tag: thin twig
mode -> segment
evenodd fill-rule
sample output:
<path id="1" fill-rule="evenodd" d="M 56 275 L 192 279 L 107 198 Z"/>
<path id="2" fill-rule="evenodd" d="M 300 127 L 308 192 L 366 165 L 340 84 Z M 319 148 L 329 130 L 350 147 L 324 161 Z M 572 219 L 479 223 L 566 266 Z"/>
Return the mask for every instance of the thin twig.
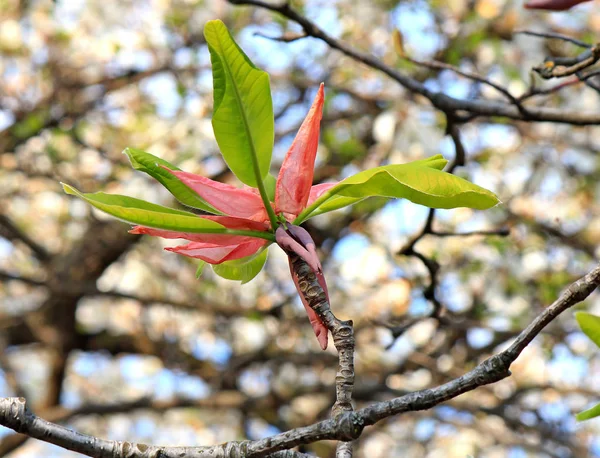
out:
<path id="1" fill-rule="evenodd" d="M 600 69 L 596 70 L 594 70 L 584 74 L 578 75 L 579 81 L 584 81 L 590 78 L 595 77 L 600 75 Z"/>
<path id="2" fill-rule="evenodd" d="M 518 108 L 525 117 L 527 116 L 527 109 L 523 106 L 518 98 L 511 94 L 509 90 L 497 84 L 481 75 L 475 72 L 468 72 L 450 64 L 438 61 L 423 61 L 415 59 L 405 54 L 400 56 L 413 64 L 434 70 L 448 70 L 466 78 L 486 85 L 494 89 L 499 92 Z"/>
<path id="3" fill-rule="evenodd" d="M 570 58 L 547 58 L 543 64 L 533 68 L 543 79 L 559 78 L 574 75 L 595 64 L 600 58 L 600 45 L 594 45 L 592 48 L 585 51 L 577 56 Z"/>
<path id="4" fill-rule="evenodd" d="M 455 121 L 451 116 L 447 116 L 447 121 L 446 134 L 449 135 L 453 142 L 455 147 L 455 156 L 453 161 L 448 170 L 448 173 L 453 173 L 457 166 L 464 166 L 466 162 L 466 150 L 462 141 L 457 123 Z"/>
<path id="5" fill-rule="evenodd" d="M 566 112 L 562 109 L 542 107 L 527 107 L 527 117 L 521 111 L 518 105 L 496 101 L 482 100 L 467 100 L 457 99 L 441 92 L 431 90 L 423 83 L 414 79 L 387 65 L 373 55 L 359 51 L 336 39 L 291 7 L 288 2 L 276 3 L 269 3 L 259 0 L 228 0 L 230 4 L 255 6 L 275 12 L 299 24 L 307 35 L 321 40 L 340 52 L 353 59 L 385 74 L 413 93 L 419 94 L 425 97 L 437 108 L 446 113 L 455 113 L 459 111 L 466 111 L 472 116 L 498 116 L 527 121 L 544 121 L 584 125 L 600 123 L 600 113 L 584 113 L 580 111 Z"/>
<path id="6" fill-rule="evenodd" d="M 463 237 L 479 235 L 487 236 L 490 235 L 506 236 L 510 235 L 510 228 L 499 228 L 501 229 L 485 230 L 478 230 L 466 232 L 453 232 L 433 231 L 429 234 L 441 237 Z"/>
<path id="7" fill-rule="evenodd" d="M 437 275 L 440 267 L 437 261 L 427 257 L 415 249 L 415 245 L 427 234 L 434 234 L 433 225 L 435 214 L 435 209 L 430 208 L 427 219 L 422 229 L 398 254 L 417 257 L 425 266 L 429 273 L 430 279 L 429 285 L 424 289 L 423 294 L 425 298 L 434 306 L 429 316 L 435 318 L 440 322 L 444 320 L 443 316 L 444 308 L 441 302 L 436 298 L 436 292 L 438 281 Z M 455 146 L 455 157 L 448 169 L 448 173 L 453 173 L 457 166 L 465 166 L 466 158 L 466 150 L 460 137 L 460 133 L 454 116 L 447 115 L 447 123 L 446 134 L 450 136 Z M 406 325 L 391 328 L 393 337 L 397 337 L 403 334 L 407 329 Z M 410 325 L 415 324 L 418 320 L 408 324 Z"/>
<path id="8" fill-rule="evenodd" d="M 43 287 L 48 285 L 44 281 L 29 277 L 0 270 L 0 281 L 17 281 L 25 283 L 34 286 L 39 286 Z"/>
<path id="9" fill-rule="evenodd" d="M 580 47 L 587 48 L 591 48 L 592 45 L 566 35 L 556 33 L 548 32 L 540 32 L 525 30 L 518 30 L 512 33 L 517 34 L 522 34 L 526 35 L 539 37 L 543 38 L 556 39 L 572 43 Z"/>
<path id="10" fill-rule="evenodd" d="M 559 92 L 561 90 L 566 87 L 581 83 L 581 78 L 574 78 L 569 80 L 563 81 L 557 84 L 552 87 L 546 89 L 538 88 L 533 85 L 531 85 L 528 91 L 521 95 L 517 100 L 522 101 L 538 95 L 547 95 Z"/>

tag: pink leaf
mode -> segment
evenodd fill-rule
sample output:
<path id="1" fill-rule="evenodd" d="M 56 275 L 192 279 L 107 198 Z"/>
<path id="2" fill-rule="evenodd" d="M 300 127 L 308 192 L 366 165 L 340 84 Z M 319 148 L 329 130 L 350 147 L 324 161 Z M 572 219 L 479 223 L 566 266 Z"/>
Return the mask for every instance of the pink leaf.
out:
<path id="1" fill-rule="evenodd" d="M 321 84 L 312 106 L 307 116 L 303 122 L 283 162 L 277 179 L 275 199 L 277 212 L 282 212 L 290 219 L 295 218 L 306 206 L 308 201 L 314 173 L 314 164 L 318 147 L 320 124 L 324 99 L 324 85 Z"/>
<path id="2" fill-rule="evenodd" d="M 317 255 L 314 242 L 306 230 L 298 226 L 288 224 L 287 230 L 282 226 L 278 227 L 275 234 L 277 243 L 288 255 L 295 254 L 304 260 L 314 272 L 322 270 L 320 262 Z"/>
<path id="3" fill-rule="evenodd" d="M 165 248 L 166 250 L 190 257 L 201 259 L 211 264 L 219 264 L 231 260 L 243 258 L 254 254 L 268 242 L 266 240 L 255 238 L 247 238 L 250 240 L 240 243 L 236 243 L 228 245 L 224 244 L 197 242 L 191 242 L 185 245 L 169 248 Z"/>
<path id="4" fill-rule="evenodd" d="M 256 221 L 248 219 L 228 216 L 202 215 L 202 218 L 211 220 L 216 222 L 224 226 L 229 229 L 240 230 L 249 230 L 265 232 L 269 230 L 270 224 L 266 222 L 260 221 Z"/>
<path id="5" fill-rule="evenodd" d="M 316 200 L 320 197 L 326 192 L 338 184 L 338 182 L 333 183 L 324 183 L 312 186 L 310 190 L 309 200 L 308 198 L 307 206 L 311 205 Z"/>
<path id="6" fill-rule="evenodd" d="M 248 189 L 240 189 L 224 183 L 217 182 L 206 177 L 182 171 L 174 171 L 162 166 L 176 177 L 183 183 L 194 191 L 207 202 L 216 209 L 226 214 L 231 216 L 249 219 L 255 221 L 265 221 L 269 219 L 260 196 L 256 193 Z"/>
<path id="7" fill-rule="evenodd" d="M 227 260 L 238 259 L 255 253 L 268 242 L 263 239 L 248 236 L 224 234 L 196 233 L 182 232 L 158 229 L 140 226 L 135 226 L 129 233 L 136 234 L 145 234 L 170 239 L 182 239 L 189 240 L 193 243 L 172 248 L 165 249 L 179 254 L 202 259 L 211 264 L 218 264 Z M 268 224 L 239 218 L 224 216 L 204 216 L 203 218 L 209 219 L 219 223 L 230 229 L 263 231 L 267 229 Z"/>
<path id="8" fill-rule="evenodd" d="M 328 304 L 329 300 L 328 290 L 322 270 L 321 264 L 318 258 L 314 241 L 310 235 L 304 228 L 291 224 L 287 224 L 287 230 L 281 225 L 276 231 L 276 239 L 277 243 L 288 255 L 290 271 L 296 288 L 307 313 L 314 332 L 320 345 L 323 350 L 327 349 L 328 339 L 328 332 L 327 328 L 316 313 L 309 305 L 307 300 L 299 286 L 298 277 L 293 266 L 290 255 L 297 255 L 305 261 L 314 273 L 318 282 L 325 294 Z"/>
<path id="9" fill-rule="evenodd" d="M 300 289 L 298 281 L 298 276 L 295 274 L 291 260 L 290 258 L 289 261 L 290 271 L 295 285 L 308 316 L 311 325 L 322 350 L 326 350 L 328 345 L 328 330 L 314 310 L 309 306 L 307 301 Z M 325 291 L 327 295 L 326 285 L 325 287 Z M 319 282 L 321 284 L 320 279 Z"/>
<path id="10" fill-rule="evenodd" d="M 560 11 L 567 10 L 576 5 L 580 3 L 586 2 L 591 0 L 529 0 L 524 6 L 525 8 L 532 9 L 539 9 L 556 11 Z"/>
<path id="11" fill-rule="evenodd" d="M 246 242 L 254 237 L 243 236 L 237 235 L 204 233 L 191 233 L 157 229 L 139 226 L 135 226 L 132 230 L 128 231 L 133 234 L 143 234 L 160 237 L 168 239 L 183 239 L 196 242 L 201 242 L 222 245 L 229 245 Z"/>

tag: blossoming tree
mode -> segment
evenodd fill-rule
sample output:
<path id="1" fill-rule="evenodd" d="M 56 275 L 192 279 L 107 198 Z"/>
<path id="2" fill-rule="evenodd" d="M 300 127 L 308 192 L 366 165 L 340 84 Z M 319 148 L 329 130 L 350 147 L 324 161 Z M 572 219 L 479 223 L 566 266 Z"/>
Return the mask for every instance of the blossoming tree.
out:
<path id="1" fill-rule="evenodd" d="M 597 113 L 562 110 L 526 102 L 574 85 L 572 80 L 544 90 L 532 86 L 519 97 L 492 80 L 453 65 L 410 57 L 400 31 L 393 34 L 399 67 L 349 47 L 312 23 L 289 4 L 234 1 L 269 9 L 302 26 L 303 34 L 288 34 L 275 38 L 286 43 L 311 36 L 409 89 L 419 104 L 425 101 L 445 116 L 446 132 L 455 149 L 451 166 L 441 154 L 407 163 L 376 155 L 365 170 L 344 170 L 337 179 L 315 180 L 315 162 L 324 118 L 333 110 L 328 98 L 335 89 L 335 78 L 319 78 L 304 87 L 313 102 L 277 172 L 271 164 L 275 136 L 274 113 L 269 76 L 253 64 L 220 21 L 207 22 L 204 33 L 212 65 L 213 87 L 212 127 L 219 149 L 233 179 L 227 182 L 184 171 L 189 167 L 162 154 L 129 147 L 124 151 L 133 168 L 154 178 L 183 205 L 172 208 L 123 195 L 79 192 L 100 187 L 68 176 L 62 177 L 64 190 L 105 213 L 133 225 L 130 234 L 148 236 L 147 243 L 158 243 L 154 238 L 184 240 L 166 250 L 195 260 L 199 277 L 206 263 L 225 280 L 242 282 L 241 291 L 250 291 L 258 280 L 247 286 L 267 264 L 268 250 L 284 251 L 294 285 L 322 351 L 327 349 L 330 333 L 337 355 L 331 350 L 307 353 L 312 362 L 337 360 L 338 372 L 318 389 L 332 396 L 332 414 L 315 413 L 315 419 L 265 434 L 247 434 L 248 439 L 198 447 L 178 447 L 111 441 L 83 435 L 40 419 L 25 409 L 25 400 L 14 397 L 0 399 L 0 424 L 90 456 L 156 457 L 161 456 L 249 456 L 304 457 L 306 450 L 295 448 L 327 439 L 337 440 L 336 456 L 349 457 L 364 444 L 355 442 L 365 427 L 404 413 L 430 409 L 467 392 L 488 393 L 483 386 L 511 377 L 509 369 L 536 335 L 564 311 L 588 297 L 600 282 L 600 269 L 592 269 L 562 293 L 558 290 L 582 274 L 522 283 L 534 288 L 551 283 L 554 289 L 540 297 L 553 303 L 522 325 L 514 318 L 508 331 L 502 321 L 496 338 L 479 352 L 467 351 L 464 368 L 450 370 L 438 343 L 442 332 L 453 338 L 452 354 L 464 354 L 461 342 L 480 329 L 458 312 L 446 317 L 444 302 L 455 300 L 460 294 L 446 294 L 451 282 L 438 283 L 440 265 L 449 262 L 438 254 L 423 254 L 415 245 L 426 236 L 508 236 L 508 229 L 454 233 L 434 229 L 435 209 L 471 208 L 471 215 L 508 214 L 502 224 L 513 227 L 512 212 L 525 204 L 511 197 L 501 205 L 495 194 L 452 173 L 469 158 L 458 131 L 484 117 L 492 117 L 495 122 L 598 124 Z M 328 289 L 321 261 L 329 263 L 318 236 L 319 220 L 307 220 L 354 205 L 355 215 L 374 198 L 384 201 L 402 199 L 429 208 L 424 228 L 395 253 L 418 259 L 431 281 L 421 290 L 432 310 L 394 325 L 367 314 L 373 325 L 386 328 L 393 343 L 423 321 L 436 321 L 440 332 L 431 338 L 431 359 L 419 362 L 437 368 L 441 377 L 420 388 L 409 389 L 398 368 L 381 370 L 382 383 L 368 392 L 354 385 L 370 380 L 371 374 L 355 373 L 355 349 L 362 367 L 369 367 L 371 346 L 354 336 L 366 323 L 338 319 L 334 313 L 354 319 L 356 311 L 338 298 L 338 285 L 330 280 Z M 9 325 L 6 339 L 11 347 L 35 338 L 58 351 L 52 377 L 65 381 L 67 355 L 80 349 L 94 350 L 105 335 L 80 336 L 77 321 L 90 315 L 78 301 L 87 294 L 108 294 L 92 280 L 127 247 L 125 229 L 123 223 L 109 223 L 117 235 L 112 238 L 102 232 L 108 223 L 92 220 L 91 225 L 101 236 L 83 236 L 80 256 L 62 256 L 48 263 L 49 279 L 28 279 L 31 286 L 47 285 L 51 293 L 61 289 L 66 300 L 50 299 L 21 326 Z M 450 71 L 499 92 L 506 101 L 468 96 L 463 100 L 439 91 L 432 82 L 406 76 L 402 65 L 407 63 L 424 69 Z M 470 318 L 482 316 L 480 302 L 487 301 L 510 317 L 515 304 L 495 293 L 494 277 L 501 278 L 503 268 L 478 246 L 470 250 L 486 262 L 490 280 L 482 287 L 477 274 L 465 276 L 474 290 Z M 598 58 L 593 46 L 579 56 L 549 60 L 535 70 L 543 78 L 560 78 L 575 74 L 578 83 L 593 84 L 594 76 L 580 73 Z M 166 281 L 175 288 L 188 273 L 190 260 L 161 252 L 160 264 L 169 264 L 174 277 Z M 41 247 L 1 219 L 0 228 L 11 238 L 20 238 L 41 260 L 54 259 Z M 582 330 L 598 344 L 599 321 L 596 315 L 581 311 L 576 316 Z M 564 10 L 582 2 L 527 2 L 529 9 Z M 213 306 L 198 295 L 176 303 L 180 309 L 195 311 Z M 492 240 L 505 262 L 525 277 L 527 270 L 509 258 L 512 247 Z M 594 252 L 587 244 L 554 230 L 567 246 L 590 253 Z M 292 311 L 287 301 L 281 310 L 274 306 L 282 329 Z M 70 413 L 45 410 L 39 416 L 64 422 Z M 524 169 L 517 160 L 505 172 L 507 184 Z M 501 409 L 482 404 L 464 406 L 497 416 Z M 245 332 L 234 324 L 237 312 L 227 314 L 231 336 Z M 239 401 L 240 411 L 248 412 L 259 400 L 251 397 Z M 16 135 L 37 122 L 35 117 L 18 123 Z M 56 331 L 45 322 L 64 322 L 71 333 Z M 491 14 L 496 3 L 478 2 L 482 14 Z M 578 415 L 579 420 L 591 418 L 599 414 L 597 406 Z M 539 259 L 532 254 L 522 266 L 539 269 Z M 456 250 L 440 254 L 466 265 Z M 9 441 L 0 441 L 0 454 L 18 439 L 9 435 Z M 504 399 L 522 395 L 503 392 L 503 384 L 495 395 Z M 125 338 L 118 339 L 115 353 L 126 352 Z M 108 291 L 116 297 L 134 300 L 132 293 Z M 211 282 L 212 274 L 195 282 L 197 289 Z M 219 375 L 221 386 L 232 386 L 225 371 Z M 48 395 L 57 406 L 62 392 L 56 390 Z M 511 193 L 491 181 L 489 186 L 509 197 Z M 416 127 L 426 141 L 429 132 L 424 125 Z M 559 250 L 550 254 L 560 263 L 565 254 Z M 75 209 L 82 202 L 62 195 Z M 167 342 L 174 340 L 168 329 L 161 328 Z M 91 245 L 102 254 L 96 258 L 89 255 Z M 529 242 L 515 239 L 527 251 Z M 552 188 L 554 182 L 549 178 L 543 186 Z M 173 346 L 161 353 L 168 359 Z M 82 91 L 84 101 L 94 91 Z M 304 320 L 297 328 L 310 330 Z M 377 123 L 385 121 L 385 113 L 379 114 Z M 380 360 L 389 364 L 391 352 Z M 241 367 L 252 360 L 231 363 Z M 401 103 L 414 103 L 409 95 Z M 8 366 L 0 357 L 0 370 Z M 535 188 L 537 181 L 532 178 L 528 185 Z M 230 401 L 221 399 L 215 409 Z M 116 412 L 128 405 L 110 407 Z M 211 378 L 211 368 L 201 376 Z M 1 279 L 16 280 L 4 273 Z M 369 102 L 380 109 L 378 100 Z M 256 309 L 263 307 L 256 297 Z M 183 20 L 173 15 L 173 23 Z"/>

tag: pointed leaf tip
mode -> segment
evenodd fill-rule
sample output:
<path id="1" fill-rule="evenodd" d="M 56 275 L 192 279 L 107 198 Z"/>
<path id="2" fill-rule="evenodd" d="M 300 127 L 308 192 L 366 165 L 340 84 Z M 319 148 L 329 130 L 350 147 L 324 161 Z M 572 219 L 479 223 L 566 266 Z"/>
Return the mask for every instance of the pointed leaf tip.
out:
<path id="1" fill-rule="evenodd" d="M 578 421 L 582 421 L 594 418 L 600 416 L 600 404 L 598 404 L 593 407 L 584 411 L 581 412 L 576 415 L 576 420 Z"/>
<path id="2" fill-rule="evenodd" d="M 82 193 L 68 184 L 63 184 L 63 189 L 69 194 L 81 198 L 97 209 L 126 222 L 143 226 L 176 231 L 196 233 L 222 233 L 226 228 L 222 225 L 207 218 L 203 218 L 192 213 L 166 207 L 123 195 L 107 194 L 102 192 L 92 193 Z"/>
<path id="3" fill-rule="evenodd" d="M 448 208 L 465 207 L 483 210 L 497 205 L 500 201 L 494 193 L 459 177 L 442 171 L 447 162 L 440 154 L 427 159 L 404 164 L 393 164 L 366 170 L 347 178 L 324 192 L 299 215 L 293 224 L 299 224 L 312 216 L 331 211 L 353 204 L 368 197 L 404 198 L 412 202 L 434 208 Z"/>
<path id="4" fill-rule="evenodd" d="M 258 180 L 263 180 L 269 171 L 274 139 L 274 121 L 272 101 L 268 74 L 257 68 L 237 44 L 221 20 L 213 20 L 206 23 L 204 34 L 208 45 L 212 63 L 214 98 L 214 110 L 212 123 L 216 139 L 224 159 L 234 174 L 246 185 L 258 187 Z"/>
<path id="5" fill-rule="evenodd" d="M 318 147 L 324 99 L 324 84 L 321 83 L 311 107 L 283 161 L 277 180 L 275 201 L 277 212 L 282 212 L 295 218 L 307 206 L 314 175 L 314 165 Z"/>

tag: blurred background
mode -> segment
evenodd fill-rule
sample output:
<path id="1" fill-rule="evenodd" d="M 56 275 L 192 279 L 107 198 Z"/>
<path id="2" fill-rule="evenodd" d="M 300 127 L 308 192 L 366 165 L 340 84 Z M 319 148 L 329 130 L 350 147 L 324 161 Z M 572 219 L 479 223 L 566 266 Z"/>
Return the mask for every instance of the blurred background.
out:
<path id="1" fill-rule="evenodd" d="M 196 280 L 196 261 L 161 250 L 178 242 L 127 235 L 128 226 L 91 210 L 86 203 L 63 194 L 59 181 L 67 182 L 86 192 L 102 191 L 129 195 L 165 205 L 178 206 L 159 184 L 131 168 L 122 151 L 127 146 L 144 149 L 189 171 L 234 183 L 219 153 L 211 128 L 212 84 L 209 55 L 202 34 L 205 21 L 222 18 L 253 61 L 270 73 L 276 119 L 276 143 L 273 164 L 276 171 L 322 80 L 326 85 L 326 99 L 315 181 L 338 180 L 365 168 L 418 159 L 441 153 L 452 162 L 456 144 L 445 134 L 446 116 L 387 77 L 348 58 L 317 40 L 273 41 L 265 37 L 295 37 L 299 26 L 261 8 L 229 5 L 226 1 L 0 0 L 0 396 L 25 396 L 36 415 L 85 433 L 112 439 L 158 444 L 207 445 L 243 438 L 256 439 L 327 417 L 334 398 L 335 348 L 321 352 L 291 282 L 284 253 L 271 247 L 265 270 L 248 285 L 222 280 L 208 269 Z M 593 267 L 600 239 L 600 126 L 515 122 L 501 117 L 473 119 L 459 126 L 466 162 L 454 172 L 497 193 L 504 204 L 485 212 L 463 209 L 434 212 L 406 201 L 373 200 L 311 220 L 306 226 L 319 245 L 334 311 L 342 319 L 354 319 L 357 340 L 355 406 L 443 383 L 464 373 L 486 357 L 502 348 L 570 283 Z M 597 402 L 600 391 L 600 353 L 579 330 L 569 310 L 534 341 L 514 364 L 512 377 L 462 396 L 433 409 L 392 418 L 366 430 L 355 446 L 355 457 L 600 457 L 600 419 L 577 424 L 573 414 Z M 462 99 L 504 100 L 499 92 L 447 70 L 431 70 L 402 59 L 393 47 L 392 31 L 401 30 L 406 54 L 418 60 L 436 59 L 482 75 L 521 96 L 533 79 L 539 88 L 552 88 L 563 81 L 543 81 L 529 71 L 549 55 L 576 55 L 581 50 L 563 42 L 513 33 L 518 29 L 559 32 L 593 43 L 600 31 L 600 6 L 595 1 L 561 14 L 524 11 L 520 1 L 490 0 L 462 1 L 308 0 L 291 4 L 333 36 L 426 83 L 428 87 Z M 600 93 L 580 82 L 532 99 L 531 104 L 598 113 Z M 74 457 L 80 455 L 0 429 L 0 457 Z M 335 442 L 321 442 L 300 449 L 324 457 L 334 456 Z M 576 308 L 600 314 L 600 299 L 597 294 Z M 427 234 L 406 251 L 429 219 L 438 235 Z M 490 235 L 448 235 L 489 230 Z"/>

